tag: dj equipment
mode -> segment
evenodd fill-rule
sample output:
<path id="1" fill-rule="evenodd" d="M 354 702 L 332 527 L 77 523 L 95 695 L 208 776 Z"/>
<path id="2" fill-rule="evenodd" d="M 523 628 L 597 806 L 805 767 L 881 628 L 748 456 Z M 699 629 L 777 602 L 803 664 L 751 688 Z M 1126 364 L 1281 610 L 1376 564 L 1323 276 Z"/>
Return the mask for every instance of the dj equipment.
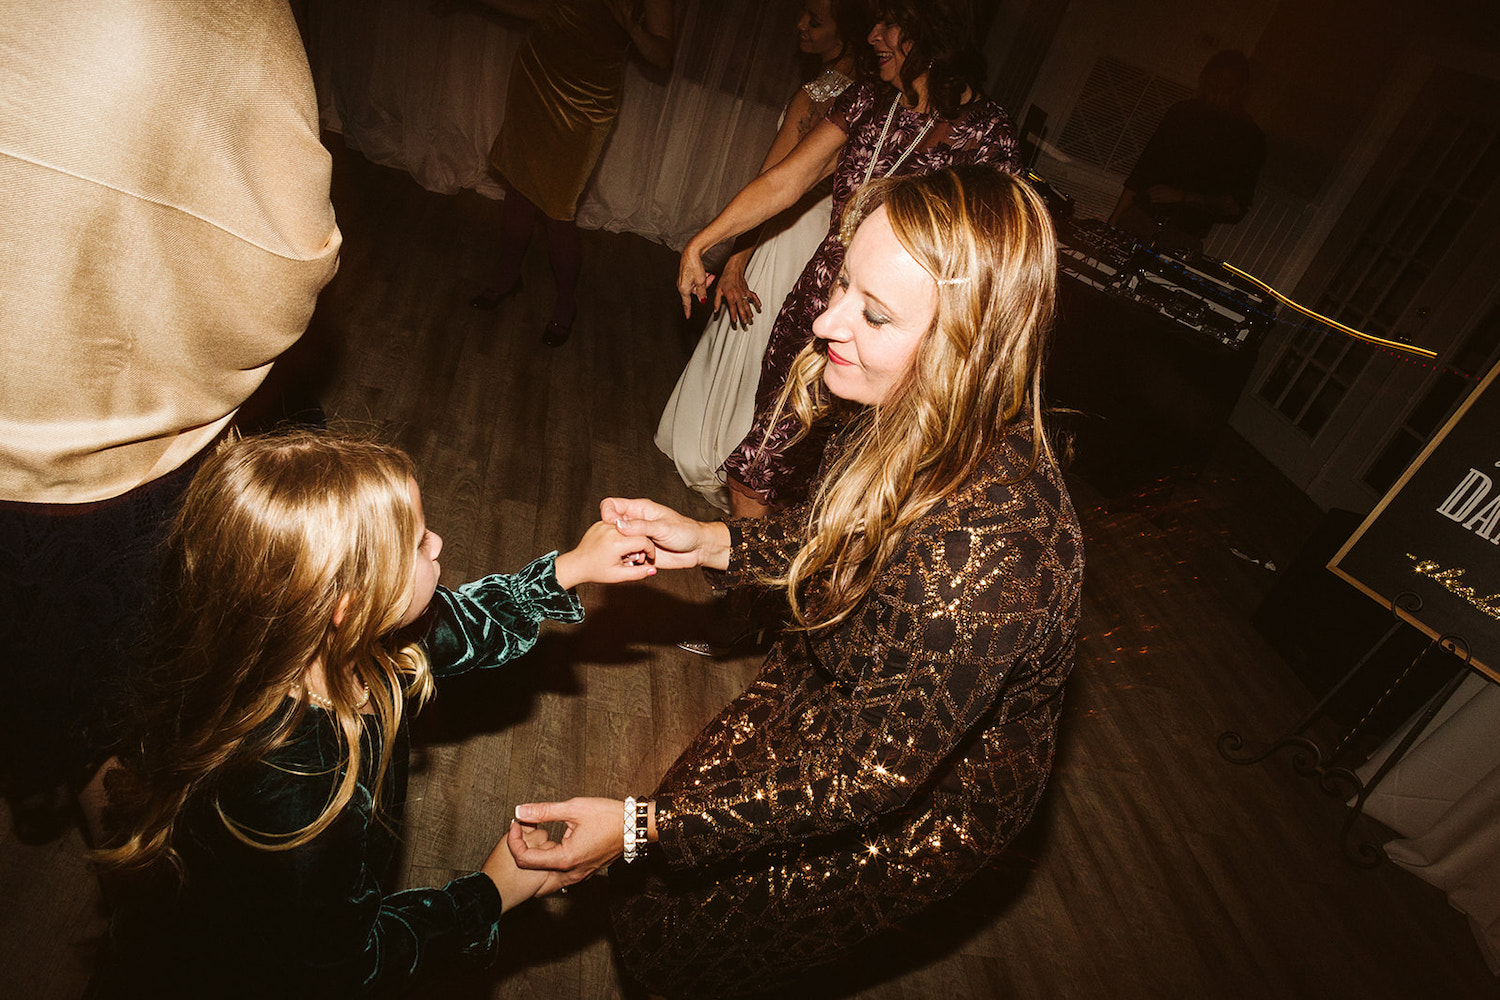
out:
<path id="1" fill-rule="evenodd" d="M 1097 219 L 1057 219 L 1060 271 L 1065 275 L 1111 297 L 1134 302 L 1169 319 L 1187 331 L 1205 337 L 1222 349 L 1234 352 L 1257 346 L 1274 318 L 1276 302 L 1269 294 L 1232 274 L 1219 261 L 1190 250 L 1153 248 Z"/>

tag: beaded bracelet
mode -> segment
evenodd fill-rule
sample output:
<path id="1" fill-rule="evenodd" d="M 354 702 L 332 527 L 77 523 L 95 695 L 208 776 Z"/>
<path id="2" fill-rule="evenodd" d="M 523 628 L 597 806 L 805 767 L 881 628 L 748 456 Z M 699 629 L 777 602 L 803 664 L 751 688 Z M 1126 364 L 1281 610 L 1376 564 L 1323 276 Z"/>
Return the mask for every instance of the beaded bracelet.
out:
<path id="1" fill-rule="evenodd" d="M 648 817 L 648 803 L 643 800 L 639 802 L 632 797 L 626 797 L 623 816 L 624 853 L 623 860 L 627 863 L 631 863 L 637 858 L 645 855 L 648 843 L 647 825 Z"/>

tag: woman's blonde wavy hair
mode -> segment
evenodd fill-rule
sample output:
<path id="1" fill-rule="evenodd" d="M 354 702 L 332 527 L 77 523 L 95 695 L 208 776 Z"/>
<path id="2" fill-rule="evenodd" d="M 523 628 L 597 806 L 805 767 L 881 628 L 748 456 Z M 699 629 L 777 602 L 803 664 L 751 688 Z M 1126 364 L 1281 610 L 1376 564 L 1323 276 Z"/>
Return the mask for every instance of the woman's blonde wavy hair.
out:
<path id="1" fill-rule="evenodd" d="M 420 706 L 433 686 L 423 650 L 395 639 L 408 600 L 420 524 L 409 490 L 413 463 L 398 450 L 370 440 L 307 431 L 227 441 L 202 465 L 187 491 L 166 541 L 158 605 L 159 635 L 143 673 L 138 735 L 121 755 L 123 768 L 110 779 L 112 845 L 95 856 L 106 867 L 146 870 L 164 861 L 183 876 L 176 843 L 179 822 L 191 802 L 203 795 L 234 836 L 257 848 L 274 851 L 303 845 L 329 826 L 352 798 L 361 769 L 361 702 L 365 689 L 386 749 L 372 765 L 377 797 L 390 764 L 389 749 L 409 696 Z M 263 758 L 285 743 L 310 709 L 303 684 L 307 666 L 322 661 L 327 690 L 342 743 L 342 776 L 321 814 L 301 831 L 270 834 L 241 827 L 219 808 L 217 792 L 224 775 Z"/>
<path id="2" fill-rule="evenodd" d="M 1041 461 L 1054 461 L 1042 420 L 1041 364 L 1054 313 L 1057 255 L 1054 230 L 1043 201 L 1024 181 L 985 166 L 955 166 L 932 174 L 880 180 L 861 188 L 845 211 L 841 228 L 846 246 L 861 223 L 882 205 L 899 243 L 934 279 L 938 300 L 931 325 L 922 338 L 908 370 L 881 402 L 856 412 L 810 504 L 807 540 L 784 576 L 770 581 L 787 587 L 797 621 L 805 628 L 819 628 L 843 621 L 864 598 L 912 524 L 973 475 L 982 462 L 1020 429 L 1031 439 L 1023 476 Z M 777 413 L 794 413 L 805 431 L 839 405 L 823 384 L 827 348 L 817 339 L 795 359 Z"/>

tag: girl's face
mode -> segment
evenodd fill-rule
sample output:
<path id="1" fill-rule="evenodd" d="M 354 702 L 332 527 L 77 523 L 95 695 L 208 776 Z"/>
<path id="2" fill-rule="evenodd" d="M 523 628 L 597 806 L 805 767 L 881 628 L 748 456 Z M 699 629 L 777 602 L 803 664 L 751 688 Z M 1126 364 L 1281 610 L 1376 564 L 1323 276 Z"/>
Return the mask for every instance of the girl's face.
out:
<path id="1" fill-rule="evenodd" d="M 832 0 L 806 0 L 797 24 L 799 35 L 799 48 L 802 53 L 818 56 L 823 62 L 830 62 L 842 54 L 843 46 L 832 12 Z"/>
<path id="2" fill-rule="evenodd" d="M 905 60 L 913 45 L 911 41 L 905 39 L 899 26 L 892 22 L 878 19 L 871 30 L 867 39 L 874 50 L 877 61 L 880 78 L 886 83 L 899 86 L 901 78 L 900 74 Z"/>
<path id="3" fill-rule="evenodd" d="M 408 479 L 408 487 L 419 528 L 416 543 L 416 551 L 407 607 L 401 618 L 401 625 L 410 624 L 425 612 L 435 592 L 441 569 L 438 558 L 442 548 L 442 538 L 426 527 L 419 489 L 414 479 Z"/>
<path id="4" fill-rule="evenodd" d="M 829 390 L 837 397 L 861 404 L 881 404 L 909 367 L 920 343 L 935 318 L 938 290 L 934 279 L 910 255 L 895 236 L 883 205 L 861 223 L 847 252 L 844 268 L 836 278 L 827 308 L 813 323 L 813 334 L 826 342 L 828 363 L 822 376 Z"/>

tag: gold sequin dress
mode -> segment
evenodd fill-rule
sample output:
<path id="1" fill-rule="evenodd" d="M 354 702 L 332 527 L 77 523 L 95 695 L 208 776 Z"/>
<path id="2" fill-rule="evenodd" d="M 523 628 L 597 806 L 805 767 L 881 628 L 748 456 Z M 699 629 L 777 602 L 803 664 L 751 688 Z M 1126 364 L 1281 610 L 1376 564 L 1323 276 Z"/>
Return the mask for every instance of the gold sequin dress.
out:
<path id="1" fill-rule="evenodd" d="M 631 974 L 652 991 L 670 996 L 704 997 L 768 992 L 951 894 L 1000 853 L 1032 815 L 1050 770 L 1065 679 L 1073 664 L 1082 575 L 1082 533 L 1058 471 L 1046 463 L 1016 483 L 1006 484 L 1024 460 L 1009 449 L 917 523 L 862 605 L 838 627 L 813 634 L 786 633 L 774 647 L 761 674 L 681 754 L 655 792 L 660 843 L 646 862 L 611 870 L 612 916 L 621 955 Z M 786 565 L 799 547 L 803 511 L 765 521 L 733 521 L 730 577 Z"/>
<path id="2" fill-rule="evenodd" d="M 601 0 L 555 0 L 530 31 L 516 56 L 508 85 L 505 117 L 490 154 L 490 163 L 509 185 L 555 220 L 573 220 L 579 200 L 616 120 L 630 37 Z"/>

